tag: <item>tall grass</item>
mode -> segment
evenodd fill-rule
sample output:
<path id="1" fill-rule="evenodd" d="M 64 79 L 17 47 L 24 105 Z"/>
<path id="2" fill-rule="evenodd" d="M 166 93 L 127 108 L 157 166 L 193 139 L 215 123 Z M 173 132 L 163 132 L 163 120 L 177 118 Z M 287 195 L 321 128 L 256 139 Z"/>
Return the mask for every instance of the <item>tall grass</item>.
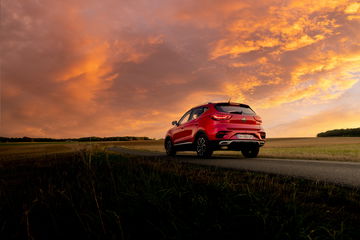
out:
<path id="1" fill-rule="evenodd" d="M 260 239 L 359 239 L 360 207 L 358 190 L 344 188 L 333 185 L 272 175 L 194 166 L 174 160 L 170 161 L 159 158 L 131 157 L 109 154 L 100 150 L 84 150 L 76 153 L 59 155 L 46 162 L 16 165 L 9 166 L 0 169 L 2 178 L 0 188 L 0 239 L 143 239 L 147 238 L 162 239 Z"/>

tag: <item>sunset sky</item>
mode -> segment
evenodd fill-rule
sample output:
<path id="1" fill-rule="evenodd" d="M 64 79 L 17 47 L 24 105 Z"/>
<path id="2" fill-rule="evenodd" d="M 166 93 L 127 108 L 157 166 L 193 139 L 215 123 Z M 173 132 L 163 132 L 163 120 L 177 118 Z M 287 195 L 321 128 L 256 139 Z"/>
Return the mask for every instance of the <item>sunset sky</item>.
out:
<path id="1" fill-rule="evenodd" d="M 1 0 L 1 72 L 0 79 L 1 97 L 0 136 L 15 137 L 48 137 L 119 136 L 128 135 L 161 138 L 170 127 L 172 120 L 178 120 L 185 111 L 194 106 L 211 101 L 226 101 L 231 97 L 231 101 L 249 104 L 262 118 L 269 137 L 287 137 L 314 136 L 319 132 L 331 129 L 360 127 L 360 2 L 351 0 L 260 0 L 70 0 Z"/>

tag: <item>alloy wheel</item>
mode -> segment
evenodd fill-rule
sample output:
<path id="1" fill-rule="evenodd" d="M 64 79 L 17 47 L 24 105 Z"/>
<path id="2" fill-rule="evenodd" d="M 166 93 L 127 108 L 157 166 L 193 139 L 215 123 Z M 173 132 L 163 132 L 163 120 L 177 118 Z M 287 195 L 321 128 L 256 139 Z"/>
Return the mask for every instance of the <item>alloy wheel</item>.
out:
<path id="1" fill-rule="evenodd" d="M 197 151 L 198 155 L 203 156 L 207 149 L 206 141 L 205 138 L 201 137 L 199 139 L 198 137 L 197 144 Z"/>

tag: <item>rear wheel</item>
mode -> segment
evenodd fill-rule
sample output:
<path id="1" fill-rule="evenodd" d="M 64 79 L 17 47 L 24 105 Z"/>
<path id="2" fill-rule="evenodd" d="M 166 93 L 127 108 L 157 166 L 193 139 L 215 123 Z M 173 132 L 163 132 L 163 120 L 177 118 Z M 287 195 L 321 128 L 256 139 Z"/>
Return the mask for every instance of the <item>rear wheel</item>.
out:
<path id="1" fill-rule="evenodd" d="M 253 147 L 248 147 L 241 150 L 242 153 L 245 158 L 254 158 L 258 156 L 259 150 L 260 149 L 259 146 L 251 146 Z"/>
<path id="2" fill-rule="evenodd" d="M 165 146 L 166 154 L 169 156 L 174 156 L 176 155 L 176 151 L 172 142 L 170 138 L 169 138 L 165 140 Z"/>
<path id="3" fill-rule="evenodd" d="M 202 158 L 208 158 L 212 156 L 213 151 L 211 148 L 210 143 L 206 135 L 205 134 L 201 134 L 196 140 L 196 151 L 198 156 Z"/>

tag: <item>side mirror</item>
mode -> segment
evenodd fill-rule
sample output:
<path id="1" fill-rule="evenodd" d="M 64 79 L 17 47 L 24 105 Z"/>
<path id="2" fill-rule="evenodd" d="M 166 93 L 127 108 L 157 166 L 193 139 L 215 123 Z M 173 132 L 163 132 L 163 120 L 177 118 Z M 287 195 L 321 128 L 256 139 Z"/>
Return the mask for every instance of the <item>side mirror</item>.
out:
<path id="1" fill-rule="evenodd" d="M 176 121 L 172 121 L 172 125 L 176 125 L 177 127 L 178 123 L 177 121 Z"/>

